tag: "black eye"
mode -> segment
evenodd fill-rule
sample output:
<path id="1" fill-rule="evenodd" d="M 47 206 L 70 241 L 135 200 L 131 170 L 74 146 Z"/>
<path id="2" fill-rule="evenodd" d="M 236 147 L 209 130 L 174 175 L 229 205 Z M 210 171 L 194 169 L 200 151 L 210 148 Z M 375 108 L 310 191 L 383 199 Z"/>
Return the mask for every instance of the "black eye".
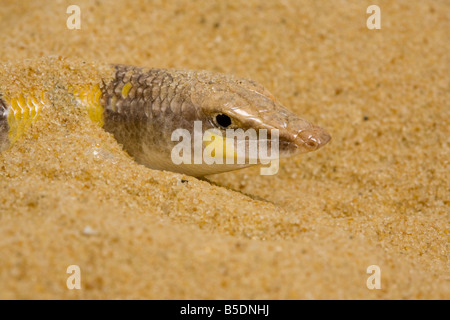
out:
<path id="1" fill-rule="evenodd" d="M 220 114 L 216 115 L 216 123 L 220 126 L 224 128 L 226 128 L 231 125 L 231 118 L 228 116 L 224 114 Z"/>

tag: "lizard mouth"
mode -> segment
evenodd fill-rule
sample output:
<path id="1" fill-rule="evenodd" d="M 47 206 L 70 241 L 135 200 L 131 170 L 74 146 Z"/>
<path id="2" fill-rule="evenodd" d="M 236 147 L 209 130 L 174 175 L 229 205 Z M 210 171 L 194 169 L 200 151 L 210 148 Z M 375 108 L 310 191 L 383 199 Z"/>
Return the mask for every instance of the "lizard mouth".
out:
<path id="1" fill-rule="evenodd" d="M 331 136 L 323 129 L 317 126 L 313 126 L 307 129 L 301 130 L 294 133 L 288 133 L 273 137 L 270 133 L 267 138 L 263 138 L 259 137 L 255 140 L 243 139 L 229 139 L 225 137 L 215 137 L 214 142 L 211 146 L 219 142 L 215 147 L 219 152 L 220 157 L 227 158 L 234 158 L 243 156 L 246 162 L 251 159 L 267 160 L 282 157 L 289 157 L 301 153 L 305 153 L 314 151 L 325 145 L 331 140 Z M 253 149 L 254 153 L 251 153 L 253 143 Z M 242 156 L 238 156 L 239 151 L 243 151 L 239 154 Z M 273 139 L 278 140 L 276 144 Z M 222 152 L 222 147 L 224 151 Z"/>

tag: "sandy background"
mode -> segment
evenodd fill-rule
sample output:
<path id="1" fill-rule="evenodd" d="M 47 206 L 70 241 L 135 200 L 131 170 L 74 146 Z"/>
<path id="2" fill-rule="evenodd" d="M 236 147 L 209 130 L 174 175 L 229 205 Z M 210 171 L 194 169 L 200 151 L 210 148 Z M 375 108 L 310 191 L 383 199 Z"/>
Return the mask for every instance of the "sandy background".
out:
<path id="1" fill-rule="evenodd" d="M 19 143 L 0 155 L 0 298 L 75 298 L 225 299 L 382 298 L 393 299 L 450 298 L 448 248 L 450 201 L 450 107 L 449 54 L 450 6 L 448 1 L 191 1 L 0 1 L 0 61 L 13 63 L 0 68 L 1 91 L 48 87 L 52 90 L 52 78 L 66 83 L 95 81 L 102 73 L 102 63 L 122 63 L 153 67 L 168 67 L 212 70 L 248 77 L 262 83 L 290 109 L 327 129 L 334 138 L 330 144 L 317 152 L 282 161 L 277 176 L 260 176 L 258 167 L 209 177 L 211 183 L 172 173 L 149 170 L 129 158 L 111 136 L 91 123 L 85 114 L 76 112 L 64 92 L 52 91 L 55 110 L 47 112 Z M 82 8 L 82 30 L 66 29 L 66 7 L 76 3 Z M 366 29 L 366 7 L 378 3 L 382 12 L 382 30 Z M 366 287 L 367 267 L 375 264 L 381 267 L 382 290 L 370 290 Z M 82 290 L 67 290 L 67 266 L 80 265 Z M 26 70 L 39 67 L 44 81 L 39 83 Z"/>

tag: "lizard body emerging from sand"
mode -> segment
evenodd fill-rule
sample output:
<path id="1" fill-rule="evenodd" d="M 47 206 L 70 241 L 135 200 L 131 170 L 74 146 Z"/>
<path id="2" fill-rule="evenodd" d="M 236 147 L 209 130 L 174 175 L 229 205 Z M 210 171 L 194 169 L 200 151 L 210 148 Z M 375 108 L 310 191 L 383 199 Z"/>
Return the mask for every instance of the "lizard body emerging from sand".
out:
<path id="1" fill-rule="evenodd" d="M 282 106 L 265 88 L 253 81 L 237 78 L 233 76 L 203 71 L 184 71 L 169 69 L 146 69 L 132 66 L 114 65 L 115 75 L 113 79 L 103 81 L 96 86 L 67 89 L 82 107 L 86 108 L 90 118 L 113 135 L 129 154 L 139 163 L 153 169 L 174 171 L 194 176 L 201 176 L 238 169 L 252 164 L 174 164 L 171 158 L 171 152 L 176 142 L 172 141 L 171 136 L 174 130 L 182 128 L 193 134 L 193 121 L 201 121 L 202 130 L 216 129 L 224 132 L 228 129 L 258 130 L 265 129 L 270 133 L 272 129 L 277 129 L 279 134 L 279 156 L 284 157 L 316 150 L 326 144 L 330 139 L 330 135 L 321 128 L 302 119 Z M 0 93 L 0 151 L 5 149 L 17 140 L 38 116 L 40 111 L 49 104 L 45 93 L 35 94 L 24 93 L 11 98 Z"/>

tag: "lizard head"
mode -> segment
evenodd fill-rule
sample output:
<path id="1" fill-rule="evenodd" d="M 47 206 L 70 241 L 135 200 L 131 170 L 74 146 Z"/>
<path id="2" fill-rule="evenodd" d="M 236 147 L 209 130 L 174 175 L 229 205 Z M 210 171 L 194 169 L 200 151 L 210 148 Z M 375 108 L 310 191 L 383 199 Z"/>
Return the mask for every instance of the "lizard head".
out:
<path id="1" fill-rule="evenodd" d="M 230 129 L 240 129 L 244 130 L 253 129 L 258 133 L 261 129 L 265 129 L 270 140 L 272 129 L 278 129 L 279 157 L 286 157 L 317 150 L 329 142 L 331 137 L 325 130 L 301 118 L 281 105 L 267 89 L 252 80 L 240 79 L 225 75 L 208 73 L 203 79 L 200 73 L 198 83 L 191 100 L 200 107 L 201 117 L 203 121 L 204 129 L 213 128 L 225 132 Z M 264 139 L 259 134 L 257 139 Z"/>

